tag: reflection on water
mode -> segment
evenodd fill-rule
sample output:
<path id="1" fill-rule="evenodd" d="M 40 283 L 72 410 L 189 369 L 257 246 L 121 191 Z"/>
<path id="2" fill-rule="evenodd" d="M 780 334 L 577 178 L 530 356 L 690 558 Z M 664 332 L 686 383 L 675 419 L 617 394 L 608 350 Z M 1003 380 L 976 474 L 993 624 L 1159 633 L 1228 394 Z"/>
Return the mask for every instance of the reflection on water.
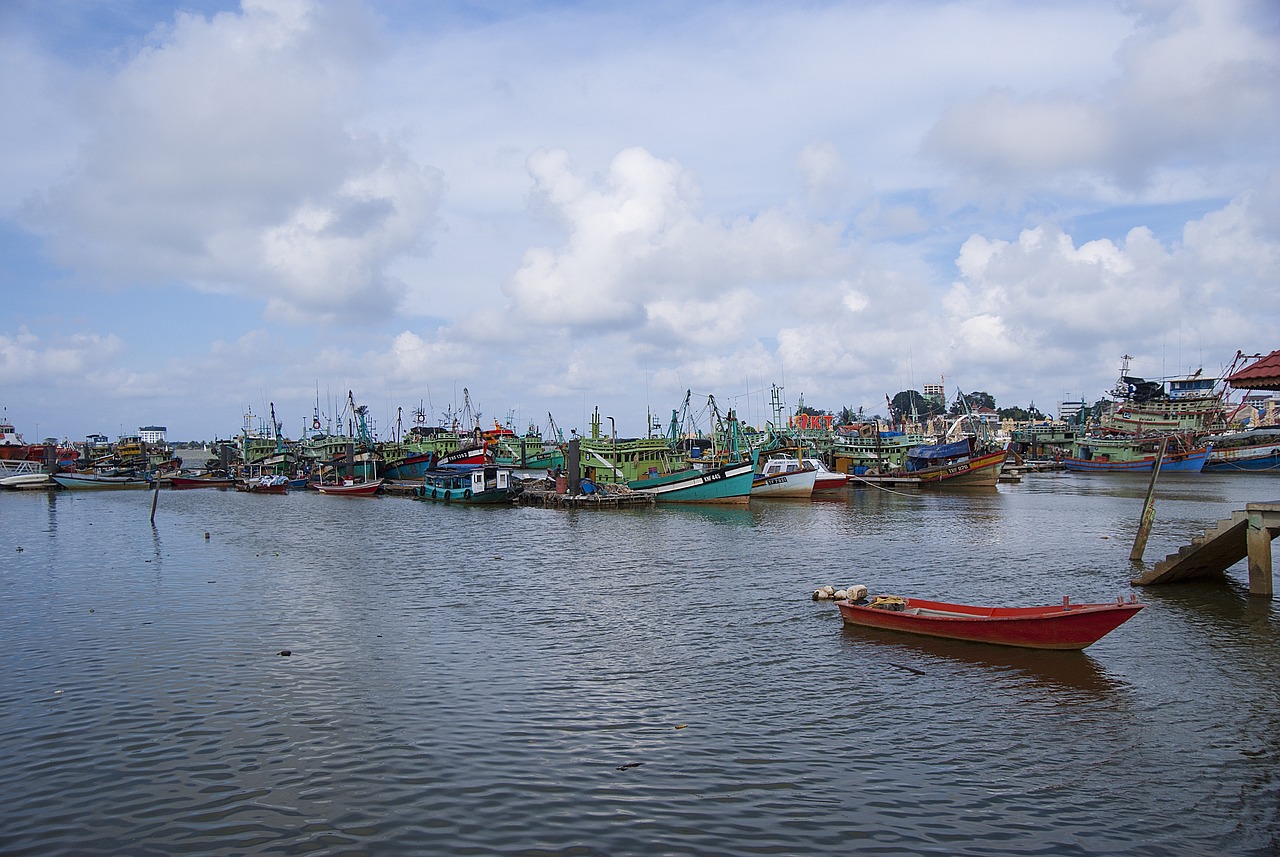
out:
<path id="1" fill-rule="evenodd" d="M 973 678 L 978 682 L 1014 678 L 1025 680 L 1025 686 L 1033 692 L 1062 690 L 1079 691 L 1100 699 L 1118 693 L 1125 685 L 1109 676 L 1101 664 L 1084 651 L 1042 651 L 928 637 L 845 624 L 842 629 L 850 655 L 912 671 L 924 671 L 943 661 L 952 669 L 963 667 L 973 670 Z"/>
<path id="2" fill-rule="evenodd" d="M 814 586 L 831 583 L 969 603 L 1019 604 L 1109 600 L 1129 592 L 1127 556 L 1146 481 L 1048 474 L 984 493 L 852 491 L 835 502 L 639 509 L 607 512 L 441 507 L 395 498 L 273 497 L 213 491 L 162 492 L 152 528 L 149 492 L 0 494 L 0 670 L 0 763 L 8 787 L 0 811 L 0 851 L 6 854 L 411 853 L 607 854 L 1030 853 L 1267 853 L 1276 845 L 1280 758 L 1280 654 L 1275 603 L 1248 597 L 1236 569 L 1226 585 L 1199 584 L 1144 590 L 1149 608 L 1083 653 L 1037 652 L 843 627 L 835 607 L 809 599 Z M 1171 482 L 1158 503 L 1149 556 L 1163 555 L 1246 501 L 1279 494 L 1280 478 Z"/>

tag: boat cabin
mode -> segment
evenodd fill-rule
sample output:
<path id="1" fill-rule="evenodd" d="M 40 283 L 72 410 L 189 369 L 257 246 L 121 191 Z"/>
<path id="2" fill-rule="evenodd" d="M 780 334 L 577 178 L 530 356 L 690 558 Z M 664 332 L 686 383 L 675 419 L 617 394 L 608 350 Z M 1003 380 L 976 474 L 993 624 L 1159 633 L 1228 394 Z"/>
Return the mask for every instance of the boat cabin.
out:
<path id="1" fill-rule="evenodd" d="M 506 492 L 510 487 L 511 470 L 492 466 L 480 467 L 451 469 L 445 468 L 428 471 L 424 476 L 423 488 L 429 497 L 435 489 L 435 496 L 452 498 L 468 499 L 489 492 Z"/>

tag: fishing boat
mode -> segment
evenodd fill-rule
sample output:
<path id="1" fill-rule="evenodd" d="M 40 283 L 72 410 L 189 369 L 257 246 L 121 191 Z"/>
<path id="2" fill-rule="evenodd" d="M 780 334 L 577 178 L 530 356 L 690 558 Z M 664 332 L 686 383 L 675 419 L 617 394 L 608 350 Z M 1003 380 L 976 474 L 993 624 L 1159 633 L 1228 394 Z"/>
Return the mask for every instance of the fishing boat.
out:
<path id="1" fill-rule="evenodd" d="M 167 480 L 173 489 L 212 488 L 234 488 L 235 480 L 229 477 L 205 474 L 197 476 L 190 475 L 184 476 L 176 475 L 168 477 Z"/>
<path id="2" fill-rule="evenodd" d="M 917 485 L 922 487 L 967 488 L 995 487 L 1007 455 L 1007 449 L 983 443 L 973 436 L 967 436 L 951 442 L 903 444 L 912 435 L 885 437 L 886 433 L 877 433 L 883 444 L 876 453 L 864 449 L 851 454 L 846 446 L 837 446 L 834 454 L 836 471 L 849 473 L 851 483 L 884 483 Z"/>
<path id="3" fill-rule="evenodd" d="M 785 455 L 773 455 L 761 462 L 761 468 L 753 479 L 750 497 L 757 499 L 808 499 L 812 495 L 817 476 L 817 471 L 796 458 Z"/>
<path id="4" fill-rule="evenodd" d="M 429 471 L 424 475 L 423 484 L 414 488 L 412 496 L 416 499 L 449 504 L 480 505 L 509 504 L 522 488 L 519 480 L 514 479 L 510 469 L 491 466 L 477 466 L 461 468 L 439 468 Z"/>
<path id="5" fill-rule="evenodd" d="M 848 479 L 846 475 L 833 472 L 818 458 L 804 458 L 805 464 L 814 469 L 816 473 L 813 490 L 813 494 L 828 493 L 844 489 L 848 483 Z"/>
<path id="6" fill-rule="evenodd" d="M 747 503 L 750 499 L 756 468 L 751 460 L 721 464 L 710 462 L 695 465 L 686 469 L 666 474 L 655 472 L 649 476 L 626 483 L 631 490 L 652 495 L 657 502 L 703 503 Z"/>
<path id="7" fill-rule="evenodd" d="M 1131 596 L 1129 602 L 1119 598 L 1113 603 L 1074 604 L 1065 596 L 1061 604 L 1045 606 L 1013 607 L 973 606 L 880 594 L 866 602 L 846 600 L 836 601 L 844 622 L 848 624 L 943 638 L 1039 649 L 1078 650 L 1087 647 L 1129 619 L 1146 606 Z"/>
<path id="8" fill-rule="evenodd" d="M 1206 445 L 1195 446 L 1188 435 L 1132 437 L 1086 437 L 1079 439 L 1073 449 L 1073 455 L 1064 456 L 1061 460 L 1067 471 L 1113 473 L 1151 473 L 1162 444 L 1166 444 L 1161 466 L 1162 471 L 1189 472 L 1198 473 L 1203 469 L 1212 448 Z"/>
<path id="9" fill-rule="evenodd" d="M 38 449 L 37 445 L 30 445 L 25 442 L 12 423 L 6 417 L 0 418 L 0 460 L 29 460 Z"/>
<path id="10" fill-rule="evenodd" d="M 151 487 L 150 481 L 141 476 L 120 474 L 107 474 L 85 472 L 81 473 L 65 473 L 53 474 L 52 479 L 63 488 L 76 490 L 91 489 L 143 489 Z"/>
<path id="11" fill-rule="evenodd" d="M 255 479 L 249 479 L 235 482 L 236 489 L 242 492 L 281 495 L 288 493 L 289 481 L 287 477 L 278 474 L 272 475 L 261 475 Z"/>
<path id="12" fill-rule="evenodd" d="M 992 487 L 996 485 L 1008 451 L 1003 448 L 993 449 L 981 446 L 973 436 L 950 443 L 915 447 L 908 451 L 906 470 L 907 474 L 918 479 L 922 486 L 968 487 Z"/>
<path id="13" fill-rule="evenodd" d="M 318 483 L 314 486 L 320 493 L 325 494 L 348 496 L 373 496 L 381 489 L 384 479 L 379 478 L 371 480 L 359 482 L 350 479 L 335 483 Z"/>
<path id="14" fill-rule="evenodd" d="M 1188 376 L 1161 381 L 1150 381 L 1129 374 L 1129 355 L 1122 357 L 1121 375 L 1112 393 L 1118 401 L 1100 420 L 1100 428 L 1105 431 L 1136 435 L 1175 433 L 1202 434 L 1225 430 L 1225 388 L 1218 387 L 1218 379 L 1205 375 L 1200 371 Z"/>
<path id="15" fill-rule="evenodd" d="M 1205 439 L 1211 450 L 1203 468 L 1205 472 L 1225 471 L 1252 472 L 1269 472 L 1280 471 L 1280 427 L 1254 427 L 1244 431 L 1213 436 Z"/>

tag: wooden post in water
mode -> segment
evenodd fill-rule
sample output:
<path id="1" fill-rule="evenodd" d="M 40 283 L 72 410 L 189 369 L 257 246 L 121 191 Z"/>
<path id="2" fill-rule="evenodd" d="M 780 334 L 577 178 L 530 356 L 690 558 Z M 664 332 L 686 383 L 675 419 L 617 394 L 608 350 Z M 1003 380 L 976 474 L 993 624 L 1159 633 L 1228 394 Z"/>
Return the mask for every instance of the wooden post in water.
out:
<path id="1" fill-rule="evenodd" d="M 1152 474 L 1141 517 L 1140 524 L 1130 556 L 1131 562 L 1141 562 L 1154 518 L 1154 494 L 1167 444 L 1167 437 L 1162 437 L 1152 468 Z"/>
<path id="2" fill-rule="evenodd" d="M 158 500 L 158 496 L 160 484 L 159 473 L 153 473 L 153 495 L 151 507 L 150 521 L 153 526 L 154 524 Z"/>
<path id="3" fill-rule="evenodd" d="M 1267 527 L 1267 514 L 1257 508 L 1260 504 L 1251 504 L 1247 508 L 1249 519 L 1246 539 L 1250 595 L 1272 598 L 1274 594 L 1272 570 L 1271 532 Z M 1276 520 L 1273 515 L 1270 520 Z"/>

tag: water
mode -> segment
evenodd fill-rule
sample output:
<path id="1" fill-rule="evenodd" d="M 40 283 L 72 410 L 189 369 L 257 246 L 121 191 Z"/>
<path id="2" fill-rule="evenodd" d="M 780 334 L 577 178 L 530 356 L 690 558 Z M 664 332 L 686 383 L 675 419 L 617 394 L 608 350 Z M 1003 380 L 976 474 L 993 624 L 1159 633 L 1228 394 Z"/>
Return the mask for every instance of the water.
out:
<path id="1" fill-rule="evenodd" d="M 1128 591 L 1130 549 L 1147 479 L 1049 474 L 980 494 L 853 492 L 845 501 L 601 512 L 447 508 L 394 498 L 276 497 L 207 490 L 161 493 L 153 529 L 149 493 L 0 493 L 0 772 L 0 854 L 393 854 L 1272 854 L 1280 845 L 1280 658 L 1277 606 L 1248 595 L 1242 566 L 1227 581 L 1143 589 L 1149 608 L 1084 653 L 1031 652 L 842 628 L 836 608 L 809 599 L 816 585 L 866 583 L 874 590 L 984 604 L 1111 600 Z M 1280 498 L 1276 476 L 1165 475 L 1146 557 L 1152 562 L 1246 502 Z"/>

